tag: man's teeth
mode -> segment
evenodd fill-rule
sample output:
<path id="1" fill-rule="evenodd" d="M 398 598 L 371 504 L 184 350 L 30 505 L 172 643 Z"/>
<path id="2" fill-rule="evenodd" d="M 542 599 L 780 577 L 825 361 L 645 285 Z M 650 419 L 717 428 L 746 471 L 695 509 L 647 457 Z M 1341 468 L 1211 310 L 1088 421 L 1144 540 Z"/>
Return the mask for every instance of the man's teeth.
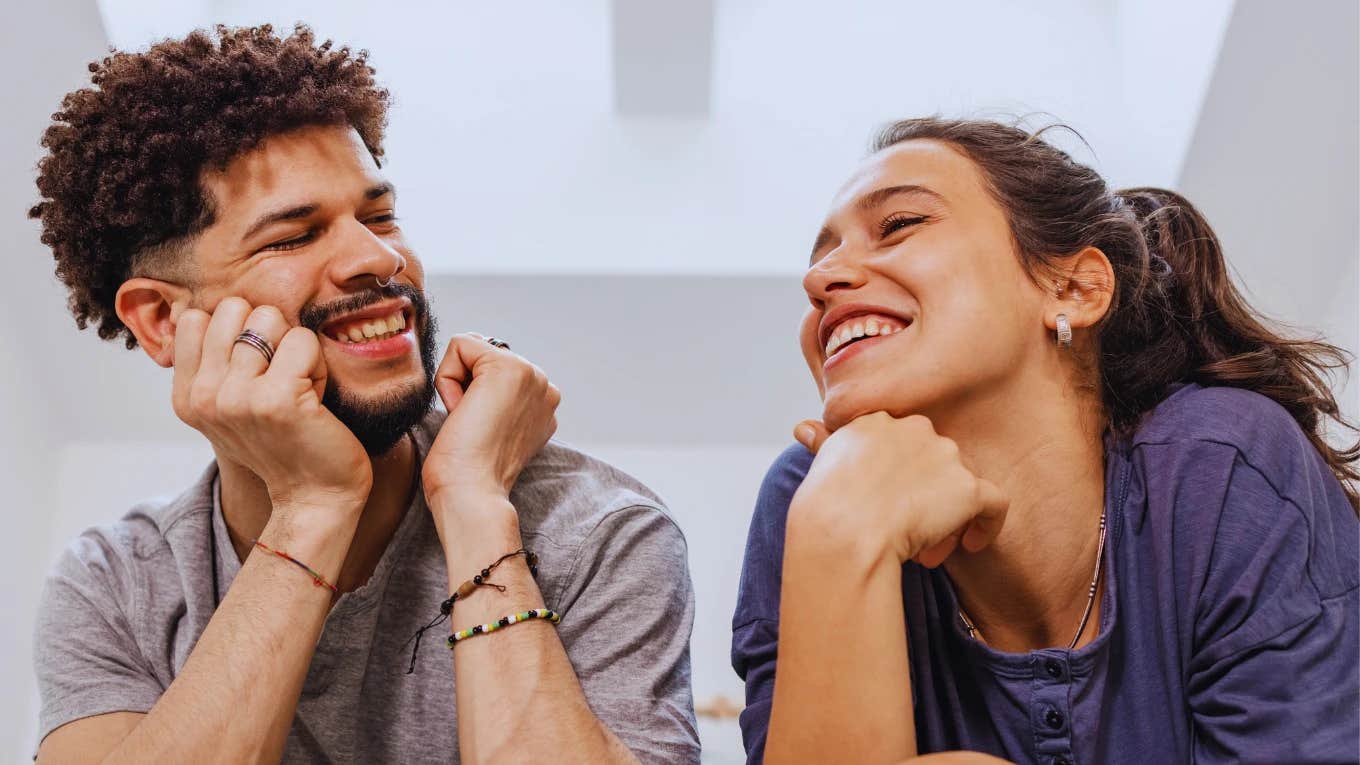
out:
<path id="1" fill-rule="evenodd" d="M 858 317 L 844 322 L 833 331 L 825 349 L 825 355 L 829 357 L 842 347 L 852 341 L 866 337 L 894 334 L 903 330 L 907 327 L 896 320 L 879 317 Z"/>
<path id="2" fill-rule="evenodd" d="M 334 330 L 334 339 L 343 343 L 350 343 L 385 340 L 401 332 L 405 327 L 405 318 L 403 312 L 399 311 L 387 317 L 357 322 Z"/>

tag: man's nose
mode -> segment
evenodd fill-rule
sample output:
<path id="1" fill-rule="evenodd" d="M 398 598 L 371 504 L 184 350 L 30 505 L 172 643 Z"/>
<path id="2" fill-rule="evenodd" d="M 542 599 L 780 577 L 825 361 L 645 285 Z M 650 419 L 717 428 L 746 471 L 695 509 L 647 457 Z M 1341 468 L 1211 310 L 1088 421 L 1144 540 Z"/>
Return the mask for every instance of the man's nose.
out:
<path id="1" fill-rule="evenodd" d="M 332 278 L 338 285 L 353 287 L 355 282 L 372 279 L 380 286 L 387 286 L 406 268 L 407 262 L 405 256 L 358 221 L 346 226 L 341 239 L 337 244 L 338 250 L 332 258 L 330 267 Z"/>

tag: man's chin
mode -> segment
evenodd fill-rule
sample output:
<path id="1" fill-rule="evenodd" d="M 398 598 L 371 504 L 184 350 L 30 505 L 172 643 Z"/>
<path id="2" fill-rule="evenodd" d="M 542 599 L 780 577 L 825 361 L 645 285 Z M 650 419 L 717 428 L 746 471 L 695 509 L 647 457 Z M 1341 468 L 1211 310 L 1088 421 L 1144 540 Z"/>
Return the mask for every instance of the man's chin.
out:
<path id="1" fill-rule="evenodd" d="M 401 390 L 374 397 L 359 397 L 334 385 L 328 385 L 322 403 L 353 433 L 370 456 L 379 456 L 388 452 L 397 445 L 403 436 L 420 422 L 431 410 L 435 393 L 432 383 L 426 380 Z"/>

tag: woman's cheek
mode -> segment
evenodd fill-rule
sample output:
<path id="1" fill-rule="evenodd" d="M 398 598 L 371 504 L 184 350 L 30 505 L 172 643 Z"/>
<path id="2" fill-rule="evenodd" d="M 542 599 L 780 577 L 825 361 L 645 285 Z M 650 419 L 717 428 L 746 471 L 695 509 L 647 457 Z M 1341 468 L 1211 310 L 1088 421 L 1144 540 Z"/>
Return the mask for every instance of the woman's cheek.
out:
<path id="1" fill-rule="evenodd" d="M 800 343 L 805 361 L 817 387 L 820 395 L 825 395 L 824 381 L 822 375 L 822 350 L 819 340 L 819 329 L 822 313 L 814 308 L 809 307 L 805 313 L 800 324 Z"/>

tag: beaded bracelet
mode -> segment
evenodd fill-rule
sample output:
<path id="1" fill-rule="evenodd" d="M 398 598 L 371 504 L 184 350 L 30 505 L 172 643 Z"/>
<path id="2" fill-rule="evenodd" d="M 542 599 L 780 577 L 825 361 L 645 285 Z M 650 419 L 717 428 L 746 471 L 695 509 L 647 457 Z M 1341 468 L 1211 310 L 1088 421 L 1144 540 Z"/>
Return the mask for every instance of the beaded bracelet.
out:
<path id="1" fill-rule="evenodd" d="M 535 619 L 545 619 L 554 624 L 560 623 L 560 615 L 551 609 L 545 608 L 540 608 L 508 615 L 494 622 L 475 626 L 450 635 L 447 639 L 447 644 L 451 650 L 456 643 L 479 634 L 487 634 L 518 623 Z"/>
<path id="2" fill-rule="evenodd" d="M 533 577 L 537 578 L 539 561 L 537 554 L 524 547 L 504 555 L 485 567 L 471 579 L 464 582 L 440 605 L 440 615 L 418 630 L 407 642 L 415 641 L 407 674 L 413 674 L 415 667 L 420 643 L 424 632 L 437 626 L 449 618 L 456 602 L 471 595 L 477 587 L 488 586 L 505 593 L 506 587 L 489 582 L 490 575 L 501 563 L 516 556 L 523 555 Z"/>
<path id="3" fill-rule="evenodd" d="M 285 552 L 272 549 L 257 539 L 252 539 L 253 546 L 259 547 L 265 551 L 290 562 L 298 566 L 306 572 L 312 577 L 314 586 L 324 586 L 331 590 L 334 594 L 339 594 L 337 588 L 326 580 L 322 575 L 291 556 Z"/>

